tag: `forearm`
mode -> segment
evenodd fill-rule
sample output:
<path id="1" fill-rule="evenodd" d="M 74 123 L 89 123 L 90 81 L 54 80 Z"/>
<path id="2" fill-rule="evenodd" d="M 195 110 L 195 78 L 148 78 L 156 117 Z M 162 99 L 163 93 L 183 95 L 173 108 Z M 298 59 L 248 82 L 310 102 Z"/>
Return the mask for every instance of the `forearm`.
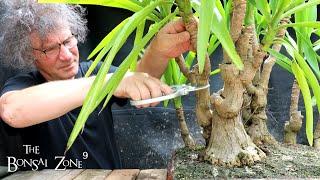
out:
<path id="1" fill-rule="evenodd" d="M 88 78 L 84 78 L 71 80 L 55 81 L 46 83 L 21 90 L 6 93 L 1 97 L 0 102 L 1 115 L 2 119 L 10 125 L 14 127 L 25 127 L 30 126 L 44 122 L 61 116 L 74 109 L 82 105 L 85 97 L 89 90 L 91 85 L 93 82 L 95 77 Z"/>
<path id="2" fill-rule="evenodd" d="M 159 54 L 154 52 L 150 49 L 151 47 L 149 46 L 146 51 L 144 55 L 139 61 L 137 65 L 136 71 L 139 72 L 143 72 L 147 73 L 152 76 L 158 78 L 159 80 L 166 69 L 169 61 L 169 58 L 164 57 L 156 55 Z"/>

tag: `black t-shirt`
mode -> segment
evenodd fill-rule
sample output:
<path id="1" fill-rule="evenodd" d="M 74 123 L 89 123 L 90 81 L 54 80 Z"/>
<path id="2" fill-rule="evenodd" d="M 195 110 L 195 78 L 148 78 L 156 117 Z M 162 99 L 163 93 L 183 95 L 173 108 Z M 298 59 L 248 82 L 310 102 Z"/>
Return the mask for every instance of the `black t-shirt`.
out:
<path id="1" fill-rule="evenodd" d="M 38 160 L 42 159 L 45 163 L 40 163 L 37 161 L 33 161 L 33 163 L 38 162 L 39 169 L 44 168 L 54 169 L 59 165 L 58 169 L 69 168 L 74 169 L 78 168 L 95 169 L 93 168 L 114 169 L 121 168 L 120 158 L 114 135 L 113 120 L 111 110 L 111 106 L 113 102 L 117 102 L 120 105 L 124 105 L 126 100 L 120 99 L 113 97 L 104 110 L 99 114 L 103 103 L 91 114 L 86 122 L 84 130 L 77 138 L 71 148 L 66 154 L 64 161 L 58 156 L 63 156 L 67 141 L 82 107 L 77 108 L 58 118 L 42 123 L 21 129 L 9 127 L 8 125 L 4 125 L 8 134 L 18 134 L 21 136 L 22 144 L 20 146 L 18 151 L 23 153 L 18 155 L 14 152 L 7 152 L 7 156 L 13 155 L 21 157 L 13 157 L 17 159 Z M 47 82 L 38 70 L 25 74 L 20 74 L 8 80 L 5 84 L 2 90 L 1 95 L 9 91 L 22 89 Z M 80 78 L 84 76 L 86 72 L 92 63 L 91 61 L 87 62 L 81 62 L 79 66 L 79 71 L 75 78 Z M 34 148 L 39 145 L 39 154 L 33 153 L 25 154 L 26 145 L 30 145 Z M 23 170 L 36 168 L 34 164 L 32 168 L 28 163 L 25 167 L 21 166 L 19 168 Z M 114 72 L 117 68 L 111 67 L 109 72 Z M 96 74 L 98 68 L 92 73 Z M 15 160 L 11 157 L 11 163 Z M 36 109 L 33 113 L 37 113 Z"/>

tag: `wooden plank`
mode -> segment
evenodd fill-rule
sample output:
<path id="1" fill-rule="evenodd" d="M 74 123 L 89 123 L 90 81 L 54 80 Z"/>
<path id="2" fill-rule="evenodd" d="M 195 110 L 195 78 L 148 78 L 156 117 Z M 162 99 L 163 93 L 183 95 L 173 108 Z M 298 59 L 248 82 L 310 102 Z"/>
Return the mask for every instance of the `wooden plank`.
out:
<path id="1" fill-rule="evenodd" d="M 83 172 L 85 170 L 83 169 L 74 169 L 70 170 L 70 169 L 65 171 L 69 172 L 68 173 L 59 179 L 64 180 L 68 180 L 73 179 Z"/>
<path id="2" fill-rule="evenodd" d="M 20 171 L 13 174 L 5 178 L 5 179 L 12 180 L 22 180 L 20 179 L 27 180 L 42 180 L 44 179 L 49 180 L 68 179 L 73 178 L 82 172 L 84 170 L 70 170 L 60 171 L 56 171 L 52 169 L 44 169 L 46 170 L 36 171 Z"/>
<path id="3" fill-rule="evenodd" d="M 35 171 L 34 170 L 34 174 L 32 178 L 32 179 L 39 180 L 44 180 L 42 179 L 51 180 L 56 180 L 61 178 L 70 172 L 66 171 L 58 171 L 51 169 L 43 169 L 45 170 L 37 171 L 39 172 Z"/>
<path id="4" fill-rule="evenodd" d="M 6 177 L 6 178 L 3 179 L 6 180 L 18 180 L 23 179 L 27 180 L 31 179 L 34 173 L 33 171 L 18 171 L 11 175 Z"/>
<path id="5" fill-rule="evenodd" d="M 165 169 L 150 169 L 146 170 L 141 170 L 137 178 L 137 180 L 166 180 L 167 174 L 167 170 Z"/>
<path id="6" fill-rule="evenodd" d="M 109 176 L 107 176 L 106 180 L 135 180 L 138 175 L 140 170 L 138 169 L 124 169 L 122 170 L 113 170 Z"/>
<path id="7" fill-rule="evenodd" d="M 94 180 L 104 180 L 111 172 L 111 170 L 95 169 L 88 169 L 84 171 L 75 178 L 75 180 L 89 180 L 87 179 Z"/>
<path id="8" fill-rule="evenodd" d="M 10 174 L 7 172 L 8 170 L 7 166 L 0 166 L 0 178 L 3 176 L 8 175 L 6 174 Z"/>

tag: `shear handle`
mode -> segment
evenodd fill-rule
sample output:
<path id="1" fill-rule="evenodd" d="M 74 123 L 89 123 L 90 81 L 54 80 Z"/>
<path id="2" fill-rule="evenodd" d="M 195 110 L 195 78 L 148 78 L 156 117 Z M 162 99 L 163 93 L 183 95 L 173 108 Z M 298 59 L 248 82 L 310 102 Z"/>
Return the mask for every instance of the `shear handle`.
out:
<path id="1" fill-rule="evenodd" d="M 154 98 L 142 100 L 130 100 L 130 104 L 134 106 L 142 105 L 147 104 L 149 104 L 162 101 L 172 99 L 178 97 L 182 95 L 185 95 L 189 93 L 186 91 L 176 90 L 175 92 L 168 95 L 166 95 Z"/>

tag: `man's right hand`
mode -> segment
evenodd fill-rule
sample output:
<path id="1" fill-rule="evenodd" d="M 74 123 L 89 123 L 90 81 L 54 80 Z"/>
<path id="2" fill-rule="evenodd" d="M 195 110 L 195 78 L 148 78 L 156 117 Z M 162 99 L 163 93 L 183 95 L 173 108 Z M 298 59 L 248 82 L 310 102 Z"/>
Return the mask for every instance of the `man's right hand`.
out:
<path id="1" fill-rule="evenodd" d="M 126 98 L 130 98 L 133 100 L 140 100 L 153 98 L 161 96 L 164 94 L 166 95 L 171 93 L 172 92 L 171 88 L 167 85 L 161 82 L 160 80 L 149 75 L 146 73 L 136 72 L 134 73 L 128 73 L 122 80 L 114 93 L 115 97 Z M 148 104 L 141 106 L 137 106 L 137 108 L 153 106 L 155 106 L 160 103 L 159 102 L 155 102 L 157 103 Z"/>

